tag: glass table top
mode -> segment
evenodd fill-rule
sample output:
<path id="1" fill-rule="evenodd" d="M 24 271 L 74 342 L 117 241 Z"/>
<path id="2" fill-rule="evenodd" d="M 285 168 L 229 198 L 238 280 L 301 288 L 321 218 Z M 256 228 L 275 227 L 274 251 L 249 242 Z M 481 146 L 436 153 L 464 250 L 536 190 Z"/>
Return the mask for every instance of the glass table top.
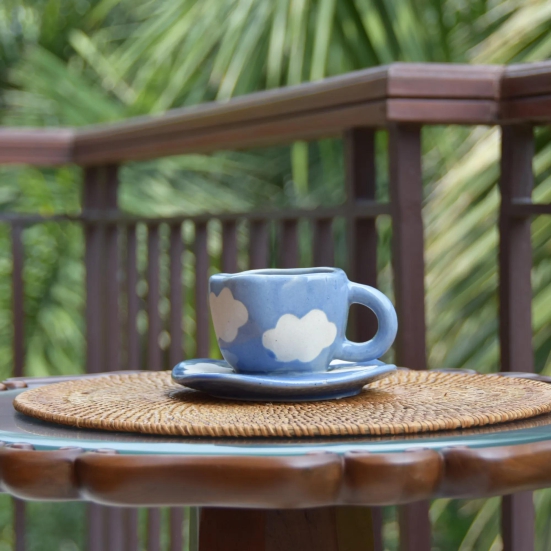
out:
<path id="1" fill-rule="evenodd" d="M 14 411 L 12 401 L 22 390 L 0 392 L 0 440 L 9 443 L 23 442 L 31 444 L 37 449 L 55 449 L 68 446 L 77 446 L 86 450 L 109 448 L 124 454 L 230 455 L 301 455 L 312 452 L 327 451 L 340 454 L 353 450 L 360 450 L 371 453 L 398 452 L 414 448 L 440 449 L 452 446 L 466 446 L 475 448 L 530 443 L 551 439 L 551 414 L 516 422 L 466 430 L 425 433 L 416 435 L 343 437 L 290 439 L 280 438 L 233 439 L 227 438 L 198 438 L 148 435 L 73 428 L 37 420 Z"/>

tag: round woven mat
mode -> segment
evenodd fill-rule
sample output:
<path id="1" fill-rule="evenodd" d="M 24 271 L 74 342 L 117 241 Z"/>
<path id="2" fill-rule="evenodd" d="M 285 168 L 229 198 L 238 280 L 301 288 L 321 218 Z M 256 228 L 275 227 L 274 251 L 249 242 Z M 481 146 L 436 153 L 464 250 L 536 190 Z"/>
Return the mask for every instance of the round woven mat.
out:
<path id="1" fill-rule="evenodd" d="M 265 403 L 229 401 L 212 398 L 205 394 L 181 387 L 172 382 L 169 372 L 145 372 L 137 374 L 112 375 L 93 379 L 83 379 L 49 385 L 27 391 L 17 396 L 13 404 L 19 412 L 47 421 L 87 428 L 166 435 L 246 437 L 289 437 L 400 434 L 481 426 L 527 418 L 551 411 L 551 385 L 537 381 L 495 376 L 430 372 L 401 371 L 392 376 L 369 385 L 357 396 L 341 400 L 297 403 Z"/>

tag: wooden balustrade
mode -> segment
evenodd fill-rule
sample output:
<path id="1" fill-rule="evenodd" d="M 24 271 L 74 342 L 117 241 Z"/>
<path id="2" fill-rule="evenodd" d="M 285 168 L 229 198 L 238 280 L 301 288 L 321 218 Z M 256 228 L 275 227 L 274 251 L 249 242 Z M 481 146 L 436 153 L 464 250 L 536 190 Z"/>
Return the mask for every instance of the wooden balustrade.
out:
<path id="1" fill-rule="evenodd" d="M 422 196 L 422 126 L 439 124 L 502 125 L 499 274 L 500 278 L 500 330 L 502 369 L 506 371 L 533 371 L 530 270 L 531 266 L 530 216 L 551 214 L 551 205 L 532 204 L 533 126 L 551 122 L 551 62 L 506 67 L 430 64 L 395 64 L 283 89 L 248 95 L 222 104 L 215 103 L 175 110 L 163 115 L 80 129 L 1 129 L 0 134 L 0 163 L 24 163 L 41 166 L 77 163 L 85 168 L 81 216 L 0 215 L 0 222 L 11 226 L 12 260 L 14 376 L 24 374 L 24 233 L 27 226 L 48 221 L 82 223 L 86 247 L 87 342 L 86 369 L 92 373 L 109 370 L 169 368 L 186 355 L 209 356 L 212 347 L 208 312 L 207 279 L 212 267 L 230 272 L 240 269 L 240 258 L 247 258 L 247 267 L 297 267 L 304 261 L 302 227 L 309 224 L 313 265 L 335 263 L 336 221 L 345 220 L 348 270 L 352 280 L 377 285 L 377 216 L 392 216 L 394 285 L 400 329 L 396 345 L 396 362 L 415 369 L 426 369 Z M 315 139 L 329 136 L 344 137 L 347 199 L 343 205 L 311 210 L 272 210 L 149 219 L 130 216 L 117 210 L 118 170 L 120 163 L 188 153 L 243 149 Z M 89 549 L 138 549 L 136 511 L 89 505 Z M 533 504 L 530 492 L 503 498 L 503 538 L 505 550 L 533 551 Z M 426 502 L 400 508 L 402 549 L 410 551 L 430 550 L 430 524 Z M 376 202 L 375 135 L 377 131 L 389 132 L 390 204 Z M 353 338 L 366 339 L 375 332 L 375 320 L 367 311 L 356 311 L 352 317 Z M 148 550 L 160 549 L 161 510 L 150 509 L 148 520 Z M 170 510 L 171 551 L 182 548 L 183 509 Z M 15 500 L 16 549 L 25 551 L 25 504 Z M 381 548 L 381 514 L 377 508 L 372 510 L 375 548 Z M 209 248 L 209 236 L 217 232 L 223 248 L 219 258 Z M 182 325 L 188 296 L 191 300 L 195 327 Z M 186 260 L 193 262 L 193 281 L 184 281 Z M 139 253 L 147 250 L 147 269 L 141 269 Z M 194 339 L 195 349 L 186 350 L 184 343 Z M 168 314 L 159 307 L 167 299 L 170 306 Z M 147 331 L 137 324 L 146 315 Z M 167 285 L 163 283 L 165 265 L 168 258 Z"/>

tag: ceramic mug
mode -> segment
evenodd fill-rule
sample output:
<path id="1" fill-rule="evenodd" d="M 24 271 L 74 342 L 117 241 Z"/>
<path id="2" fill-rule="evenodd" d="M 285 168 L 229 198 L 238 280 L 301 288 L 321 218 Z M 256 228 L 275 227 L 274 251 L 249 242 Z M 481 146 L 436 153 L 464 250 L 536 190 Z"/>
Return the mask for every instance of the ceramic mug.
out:
<path id="1" fill-rule="evenodd" d="M 234 274 L 215 274 L 210 279 L 210 309 L 217 338 L 224 359 L 239 373 L 298 372 L 317 372 L 329 370 L 331 361 L 335 359 L 356 362 L 373 360 L 385 353 L 394 341 L 397 330 L 397 318 L 393 305 L 387 297 L 374 288 L 349 281 L 344 271 L 336 268 L 310 268 L 281 270 L 271 269 L 247 271 Z M 374 312 L 378 320 L 378 331 L 372 340 L 361 343 L 350 342 L 345 336 L 349 306 L 353 303 L 363 304 Z"/>

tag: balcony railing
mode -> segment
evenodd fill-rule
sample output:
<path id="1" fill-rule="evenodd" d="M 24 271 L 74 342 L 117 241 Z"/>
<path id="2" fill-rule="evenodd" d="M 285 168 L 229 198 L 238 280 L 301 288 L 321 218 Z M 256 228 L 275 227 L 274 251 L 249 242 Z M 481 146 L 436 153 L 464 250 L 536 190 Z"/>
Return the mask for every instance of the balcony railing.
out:
<path id="1" fill-rule="evenodd" d="M 0 221 L 11 226 L 13 257 L 13 375 L 25 373 L 23 250 L 22 236 L 28 226 L 52 221 L 82 224 L 85 239 L 87 352 L 86 369 L 91 372 L 136 368 L 159 370 L 173 365 L 185 355 L 208 356 L 210 337 L 206 285 L 210 265 L 213 261 L 224 271 L 271 266 L 294 267 L 299 261 L 299 227 L 310 226 L 312 265 L 334 265 L 336 252 L 343 255 L 351 280 L 377 286 L 377 216 L 392 217 L 394 288 L 400 328 L 395 348 L 396 363 L 415 369 L 426 369 L 422 192 L 421 129 L 427 125 L 500 125 L 502 130 L 499 274 L 501 365 L 504 371 L 533 371 L 530 271 L 531 267 L 530 216 L 551 213 L 551 206 L 531 203 L 534 126 L 549 124 L 551 117 L 551 62 L 507 67 L 429 64 L 398 64 L 358 72 L 303 85 L 244 96 L 231 101 L 175 110 L 163 115 L 79 129 L 1 129 L 0 134 L 0 163 L 24 163 L 38 166 L 76 164 L 84 167 L 82 213 L 78 216 L 1 215 Z M 117 210 L 118 169 L 122 163 L 189 153 L 254 148 L 334 136 L 344 137 L 347 202 L 333 208 L 213 214 L 172 218 L 135 218 Z M 101 506 L 89 506 L 89 550 L 104 549 L 102 541 L 136 542 L 136 513 L 122 510 L 103 514 Z M 505 550 L 515 549 L 515 542 L 523 542 L 523 549 L 533 549 L 534 517 L 532 494 L 503 497 L 503 537 Z M 401 537 L 411 550 L 430 550 L 430 524 L 426 502 L 400 508 Z M 389 132 L 389 204 L 375 201 L 375 132 Z M 183 292 L 193 297 L 195 328 L 185 330 L 194 342 L 183 347 Z M 368 313 L 355 313 L 353 327 L 356 338 L 363 339 L 375 330 Z M 159 549 L 160 511 L 150 510 L 148 525 L 149 549 Z M 18 551 L 24 549 L 25 508 L 16 501 L 15 524 Z M 181 549 L 181 512 L 171 511 L 172 550 Z M 222 243 L 220 258 L 211 257 L 207 249 L 209 231 L 220 231 Z M 194 270 L 194 288 L 183 289 L 182 270 Z M 147 249 L 147 268 L 140 274 L 138 251 Z M 137 318 L 145 313 L 148 322 L 145 336 L 138 331 Z M 148 292 L 145 299 L 136 292 L 139 279 L 146 279 Z M 171 305 L 167 314 L 161 316 L 160 304 Z M 161 266 L 169 266 L 163 280 Z"/>

